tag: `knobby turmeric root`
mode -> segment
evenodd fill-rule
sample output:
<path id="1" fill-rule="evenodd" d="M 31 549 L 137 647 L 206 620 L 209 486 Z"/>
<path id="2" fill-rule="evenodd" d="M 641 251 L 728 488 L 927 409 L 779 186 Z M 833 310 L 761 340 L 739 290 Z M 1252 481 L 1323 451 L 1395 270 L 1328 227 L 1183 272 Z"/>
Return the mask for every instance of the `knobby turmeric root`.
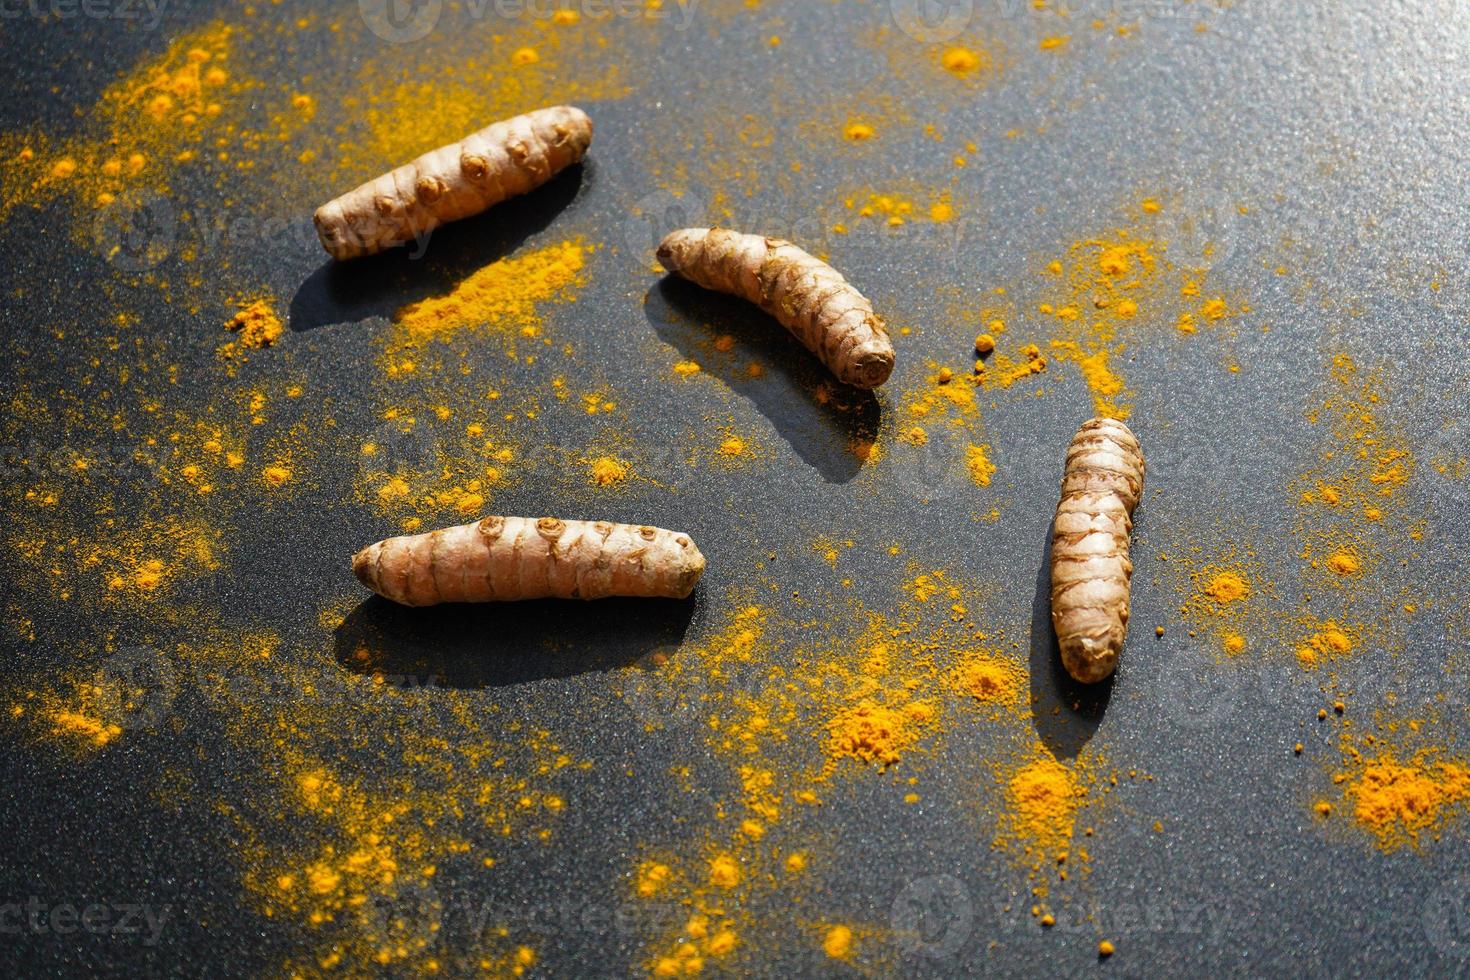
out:
<path id="1" fill-rule="evenodd" d="M 684 598 L 690 594 L 705 568 L 705 559 L 688 535 L 652 527 L 597 522 L 489 516 L 475 523 L 377 542 L 354 555 L 352 566 L 357 579 L 380 596 L 408 606 L 427 606 L 445 602 L 511 601 L 544 598 L 594 599 L 615 596 Z"/>
<path id="2" fill-rule="evenodd" d="M 1082 425 L 1069 447 L 1052 537 L 1052 618 L 1064 665 L 1071 676 L 1081 683 L 1098 683 L 1113 673 L 1125 640 L 1130 610 L 1131 561 L 1129 555 L 1133 512 L 1141 497 L 1146 467 L 1138 441 L 1126 425 L 1117 419 L 1095 418 Z"/>
<path id="3" fill-rule="evenodd" d="M 789 242 L 720 229 L 683 229 L 666 236 L 656 252 L 662 266 L 704 287 L 736 295 L 758 305 L 788 329 L 843 382 L 868 390 L 884 383 L 893 370 L 895 355 L 884 321 L 875 314 L 870 302 L 833 268 Z"/>
<path id="4" fill-rule="evenodd" d="M 564 169 L 582 159 L 592 139 L 592 122 L 582 110 L 567 105 L 538 110 L 496 123 L 453 144 L 436 149 L 325 204 L 315 212 L 314 221 L 322 245 L 335 259 L 345 260 L 374 253 L 425 236 L 441 225 L 472 216 L 508 199 L 539 187 Z"/>

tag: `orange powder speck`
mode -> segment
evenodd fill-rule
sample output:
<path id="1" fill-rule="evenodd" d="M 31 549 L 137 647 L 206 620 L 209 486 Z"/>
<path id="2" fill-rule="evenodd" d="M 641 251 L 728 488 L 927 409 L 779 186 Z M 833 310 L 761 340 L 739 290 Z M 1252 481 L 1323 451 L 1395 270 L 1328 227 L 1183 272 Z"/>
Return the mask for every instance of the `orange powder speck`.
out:
<path id="1" fill-rule="evenodd" d="M 529 47 L 522 47 L 513 52 L 511 56 L 512 64 L 519 66 L 525 66 L 534 64 L 540 61 L 540 57 L 536 49 Z"/>
<path id="2" fill-rule="evenodd" d="M 1093 395 L 1094 411 L 1101 416 L 1125 419 L 1131 414 L 1129 406 L 1119 403 L 1118 396 L 1124 393 L 1124 381 L 1109 367 L 1109 352 L 1105 349 L 1099 349 L 1087 354 L 1075 341 L 1053 340 L 1050 347 L 1062 358 L 1075 362 Z"/>
<path id="3" fill-rule="evenodd" d="M 1070 40 L 1070 36 L 1052 36 L 1041 39 L 1040 43 L 1040 49 L 1048 51 L 1060 49 L 1068 44 Z"/>
<path id="4" fill-rule="evenodd" d="M 1223 641 L 1223 646 L 1227 654 L 1231 656 L 1237 656 L 1245 651 L 1246 647 L 1246 641 L 1241 635 L 1232 633 L 1226 635 Z"/>
<path id="5" fill-rule="evenodd" d="M 843 925 L 835 925 L 828 929 L 823 941 L 823 950 L 829 958 L 842 959 L 851 954 L 853 939 L 852 929 Z"/>
<path id="6" fill-rule="evenodd" d="M 871 125 L 860 122 L 852 122 L 846 126 L 843 133 L 844 138 L 852 142 L 863 142 L 868 141 L 876 137 L 876 131 Z"/>
<path id="7" fill-rule="evenodd" d="M 926 702 L 916 701 L 899 708 L 881 705 L 865 700 L 856 706 L 841 710 L 828 726 L 829 735 L 828 752 L 833 758 L 848 757 L 865 762 L 876 762 L 884 768 L 898 761 L 903 751 L 917 740 L 919 728 L 934 719 L 934 707 Z"/>
<path id="8" fill-rule="evenodd" d="M 395 314 L 395 325 L 407 343 L 445 337 L 468 327 L 481 327 L 533 336 L 539 331 L 538 303 L 572 298 L 573 290 L 584 282 L 582 274 L 590 248 L 579 240 L 567 240 L 522 255 L 501 259 L 471 274 L 446 294 L 406 306 Z"/>
<path id="9" fill-rule="evenodd" d="M 659 893 L 669 882 L 671 878 L 670 868 L 664 864 L 653 862 L 647 862 L 639 867 L 635 885 L 635 890 L 640 897 L 651 897 Z"/>
<path id="10" fill-rule="evenodd" d="M 1072 836 L 1074 819 L 1082 794 L 1076 775 L 1043 748 L 1038 747 L 1030 760 L 1014 772 L 1006 785 L 1012 831 L 1025 842 L 1030 851 L 1049 855 L 1067 846 Z"/>
<path id="11" fill-rule="evenodd" d="M 626 463 L 609 456 L 604 456 L 593 460 L 589 467 L 589 476 L 592 483 L 597 486 L 611 486 L 625 482 L 629 475 L 629 469 Z"/>
<path id="12" fill-rule="evenodd" d="M 955 673 L 955 680 L 958 688 L 980 702 L 996 704 L 1012 704 L 1016 701 L 1024 681 L 1021 671 L 1014 663 L 997 655 L 982 652 L 967 657 Z"/>
<path id="13" fill-rule="evenodd" d="M 989 486 L 992 477 L 996 470 L 995 466 L 988 457 L 989 445 L 971 445 L 966 448 L 966 464 L 967 470 L 973 482 L 979 486 Z"/>
<path id="14" fill-rule="evenodd" d="M 922 446 L 927 444 L 928 438 L 927 432 L 921 426 L 912 426 L 899 437 L 904 442 L 916 446 Z"/>
<path id="15" fill-rule="evenodd" d="M 1430 764 L 1421 759 L 1409 764 L 1401 764 L 1388 752 L 1371 761 L 1349 782 L 1347 792 L 1354 803 L 1354 815 L 1358 822 L 1373 833 L 1384 847 L 1391 848 L 1405 842 L 1417 843 L 1421 832 L 1433 830 L 1447 818 L 1452 807 L 1470 803 L 1470 767 L 1454 762 Z"/>
<path id="16" fill-rule="evenodd" d="M 98 746 L 104 746 L 122 734 L 122 729 L 114 724 L 108 724 L 96 718 L 76 712 L 66 711 L 58 711 L 50 717 L 57 732 L 83 737 Z"/>
<path id="17" fill-rule="evenodd" d="M 1314 668 L 1324 659 L 1340 656 L 1351 652 L 1357 643 L 1352 633 L 1332 622 L 1324 623 L 1304 641 L 1297 646 L 1296 655 L 1300 665 L 1304 668 Z"/>
<path id="18" fill-rule="evenodd" d="M 263 468 L 262 477 L 267 484 L 274 488 L 278 488 L 290 482 L 293 476 L 292 472 L 288 467 L 281 465 L 274 465 Z"/>
<path id="19" fill-rule="evenodd" d="M 700 373 L 701 367 L 697 362 L 691 361 L 680 361 L 675 364 L 673 369 L 676 374 L 686 377 Z"/>
<path id="20" fill-rule="evenodd" d="M 1244 576 L 1234 571 L 1225 571 L 1212 576 L 1204 586 L 1204 594 L 1216 603 L 1223 605 L 1247 599 L 1251 593 L 1250 584 Z"/>
<path id="21" fill-rule="evenodd" d="M 747 450 L 747 445 L 745 441 L 738 436 L 731 435 L 724 439 L 719 446 L 719 453 L 724 456 L 731 457 L 736 457 L 744 455 Z"/>
<path id="22" fill-rule="evenodd" d="M 967 76 L 981 68 L 984 63 L 984 58 L 979 52 L 963 47 L 954 47 L 945 51 L 941 57 L 941 63 L 946 71 L 959 77 Z"/>
<path id="23" fill-rule="evenodd" d="M 1355 555 L 1348 551 L 1343 550 L 1335 553 L 1327 559 L 1327 566 L 1335 574 L 1342 577 L 1346 577 L 1358 574 L 1361 570 L 1361 562 Z"/>
<path id="24" fill-rule="evenodd" d="M 730 855 L 719 855 L 709 862 L 709 875 L 711 883 L 721 888 L 729 889 L 735 887 L 740 883 L 742 876 L 740 865 Z"/>
<path id="25" fill-rule="evenodd" d="M 166 568 L 163 562 L 157 559 L 150 559 L 140 563 L 135 569 L 133 575 L 133 584 L 139 589 L 145 592 L 151 592 L 158 588 L 164 581 L 166 577 Z"/>
<path id="26" fill-rule="evenodd" d="M 875 440 L 858 437 L 852 440 L 848 446 L 848 451 L 856 458 L 865 463 L 875 463 L 882 455 L 882 451 Z"/>
<path id="27" fill-rule="evenodd" d="M 805 855 L 801 853 L 793 853 L 786 858 L 785 865 L 786 871 L 793 874 L 805 871 L 807 864 L 807 860 Z"/>
<path id="28" fill-rule="evenodd" d="M 274 345 L 282 335 L 284 327 L 270 300 L 266 299 L 257 299 L 241 307 L 225 325 L 226 329 L 237 334 L 239 347 L 250 349 L 264 348 Z"/>

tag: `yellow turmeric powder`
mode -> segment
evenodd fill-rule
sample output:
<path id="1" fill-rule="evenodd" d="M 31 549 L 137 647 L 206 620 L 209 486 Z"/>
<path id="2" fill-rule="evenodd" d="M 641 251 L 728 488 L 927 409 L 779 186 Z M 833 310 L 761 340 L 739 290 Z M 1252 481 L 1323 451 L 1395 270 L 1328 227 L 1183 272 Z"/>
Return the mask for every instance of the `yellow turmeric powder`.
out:
<path id="1" fill-rule="evenodd" d="M 405 306 L 394 316 L 398 345 L 415 344 L 452 335 L 461 329 L 477 327 L 536 336 L 540 331 L 539 304 L 573 298 L 575 289 L 583 283 L 583 269 L 592 247 L 575 238 L 512 257 L 501 259 L 473 273 L 446 294 Z"/>
<path id="2" fill-rule="evenodd" d="M 1006 784 L 1008 806 L 1006 812 L 1013 833 L 1024 842 L 1027 852 L 1041 859 L 1052 859 L 1068 847 L 1073 835 L 1075 817 L 1083 792 L 1074 773 L 1043 748 L 1038 748 L 1029 759 L 1012 773 Z"/>
<path id="3" fill-rule="evenodd" d="M 982 703 L 1006 705 L 1015 703 L 1024 686 L 1024 675 L 1020 668 L 1013 662 L 997 654 L 980 651 L 966 658 L 957 669 L 954 678 L 955 685 L 962 691 Z"/>
<path id="4" fill-rule="evenodd" d="M 270 299 L 262 298 L 245 303 L 226 324 L 226 329 L 236 334 L 237 339 L 222 348 L 221 353 L 227 358 L 237 357 L 242 351 L 272 347 L 282 336 L 284 327 Z"/>
<path id="5" fill-rule="evenodd" d="M 605 487 L 611 486 L 625 482 L 629 477 L 631 471 L 625 462 L 610 456 L 602 456 L 591 461 L 589 465 L 589 475 L 591 483 L 596 486 Z"/>
<path id="6" fill-rule="evenodd" d="M 1435 835 L 1454 809 L 1470 804 L 1470 767 L 1457 762 L 1431 761 L 1423 755 L 1408 763 L 1400 763 L 1390 751 L 1366 762 L 1348 784 L 1347 794 L 1353 802 L 1355 819 L 1375 835 L 1381 846 L 1391 849 L 1405 843 L 1417 845 L 1424 834 Z"/>
<path id="7" fill-rule="evenodd" d="M 829 753 L 834 757 L 850 757 L 866 762 L 877 762 L 883 769 L 899 761 L 902 752 L 917 740 L 920 728 L 933 720 L 936 711 L 929 702 L 914 701 L 896 708 L 866 701 L 842 711 L 829 723 Z"/>
<path id="8" fill-rule="evenodd" d="M 1232 570 L 1226 570 L 1213 575 L 1209 578 L 1204 587 L 1204 594 L 1217 604 L 1222 605 L 1243 601 L 1249 598 L 1251 590 L 1249 581 L 1242 573 Z"/>

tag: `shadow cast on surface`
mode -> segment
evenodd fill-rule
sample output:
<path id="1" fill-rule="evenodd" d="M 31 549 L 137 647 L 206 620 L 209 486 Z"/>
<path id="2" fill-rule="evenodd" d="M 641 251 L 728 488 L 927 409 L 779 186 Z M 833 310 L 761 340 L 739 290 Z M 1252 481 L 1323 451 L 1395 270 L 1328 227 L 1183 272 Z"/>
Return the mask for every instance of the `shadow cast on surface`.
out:
<path id="1" fill-rule="evenodd" d="M 645 306 L 646 317 L 659 337 L 753 403 L 804 461 L 818 470 L 828 483 L 846 483 L 858 474 L 865 462 L 852 451 L 855 443 L 875 440 L 881 420 L 881 406 L 874 393 L 844 385 L 831 376 L 823 365 L 770 316 L 745 300 L 702 288 L 671 274 L 650 289 Z M 735 348 L 727 352 L 715 349 L 716 336 L 726 333 L 734 337 Z M 759 376 L 751 376 L 746 370 L 753 362 L 763 369 Z"/>
<path id="2" fill-rule="evenodd" d="M 631 667 L 663 648 L 678 647 L 688 629 L 695 607 L 695 598 L 675 601 L 612 598 L 587 602 L 552 600 L 408 608 L 374 596 L 361 603 L 334 632 L 335 659 L 344 669 L 357 674 L 383 676 L 385 682 L 405 687 L 493 688 Z"/>
<path id="3" fill-rule="evenodd" d="M 535 191 L 496 206 L 479 215 L 438 228 L 423 242 L 415 242 L 374 255 L 344 262 L 329 259 L 300 285 L 290 303 L 289 326 L 300 333 L 328 325 L 355 322 L 374 316 L 390 316 L 400 307 L 446 291 L 473 271 L 515 252 L 526 240 L 548 227 L 592 179 L 592 168 L 586 163 L 571 167 Z"/>
<path id="4" fill-rule="evenodd" d="M 1049 524 L 1045 540 L 1041 567 L 1037 575 L 1032 607 L 1030 654 L 1029 658 L 1030 700 L 1034 725 L 1042 742 L 1057 760 L 1070 761 L 1077 757 L 1101 724 L 1113 690 L 1115 679 L 1111 676 L 1101 683 L 1089 685 L 1077 683 L 1063 667 L 1051 615 L 1051 548 L 1052 530 Z"/>

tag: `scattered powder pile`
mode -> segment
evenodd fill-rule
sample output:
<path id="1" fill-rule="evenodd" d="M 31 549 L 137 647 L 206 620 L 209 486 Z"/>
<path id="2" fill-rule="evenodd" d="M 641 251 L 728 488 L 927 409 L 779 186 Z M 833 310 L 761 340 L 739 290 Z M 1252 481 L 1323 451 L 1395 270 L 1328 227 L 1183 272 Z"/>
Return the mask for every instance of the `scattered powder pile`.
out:
<path id="1" fill-rule="evenodd" d="M 583 270 L 591 248 L 580 240 L 568 240 L 516 256 L 500 259 L 466 277 L 448 293 L 406 306 L 395 315 L 396 344 L 401 347 L 417 345 L 431 339 L 445 339 L 466 328 L 483 328 L 530 337 L 539 336 L 542 322 L 537 308 L 544 303 L 574 300 L 576 288 L 584 283 Z"/>
<path id="2" fill-rule="evenodd" d="M 921 729 L 934 721 L 937 711 L 932 703 L 925 701 L 912 701 L 899 707 L 889 707 L 865 701 L 840 712 L 829 724 L 829 752 L 834 757 L 849 757 L 886 767 L 898 761 L 902 752 L 917 740 Z"/>
<path id="3" fill-rule="evenodd" d="M 241 356 L 245 351 L 266 348 L 274 345 L 283 334 L 284 326 L 271 301 L 263 298 L 245 303 L 225 325 L 226 329 L 236 335 L 236 339 L 225 345 L 220 353 L 229 360 Z"/>
<path id="4" fill-rule="evenodd" d="M 1025 686 L 1025 673 L 1017 664 L 995 652 L 979 651 L 966 657 L 954 673 L 954 687 L 983 704 L 1012 705 L 1017 703 Z"/>
<path id="5" fill-rule="evenodd" d="M 1210 577 L 1203 589 L 1204 594 L 1215 603 L 1222 606 L 1248 599 L 1251 593 L 1249 581 L 1242 573 L 1235 571 L 1222 571 Z"/>
<path id="6" fill-rule="evenodd" d="M 1422 834 L 1436 835 L 1454 810 L 1460 810 L 1470 803 L 1470 767 L 1456 762 L 1431 762 L 1422 756 L 1411 763 L 1401 763 L 1388 751 L 1366 762 L 1348 783 L 1347 790 L 1356 820 L 1375 835 L 1382 847 L 1391 850 L 1403 844 L 1418 845 Z"/>
<path id="7" fill-rule="evenodd" d="M 1045 745 L 1036 741 L 1019 761 L 1006 768 L 1001 775 L 1007 804 L 1001 814 L 1001 827 L 991 845 L 998 850 L 1016 846 L 1033 873 L 1033 894 L 1046 895 L 1048 875 L 1052 869 L 1060 880 L 1068 879 L 1068 866 L 1087 867 L 1090 857 L 1085 848 L 1073 848 L 1076 817 L 1087 800 L 1093 762 L 1076 759 L 1069 765 L 1059 761 Z"/>
<path id="8" fill-rule="evenodd" d="M 630 474 L 630 469 L 626 463 L 618 459 L 608 456 L 604 456 L 593 459 L 589 465 L 589 473 L 590 481 L 594 486 L 607 487 L 623 483 L 627 480 Z"/>
<path id="9" fill-rule="evenodd" d="M 1300 665 L 1305 668 L 1317 667 L 1321 662 L 1350 653 L 1358 644 L 1357 632 L 1332 621 L 1315 626 L 1302 642 L 1296 646 L 1296 656 Z"/>

